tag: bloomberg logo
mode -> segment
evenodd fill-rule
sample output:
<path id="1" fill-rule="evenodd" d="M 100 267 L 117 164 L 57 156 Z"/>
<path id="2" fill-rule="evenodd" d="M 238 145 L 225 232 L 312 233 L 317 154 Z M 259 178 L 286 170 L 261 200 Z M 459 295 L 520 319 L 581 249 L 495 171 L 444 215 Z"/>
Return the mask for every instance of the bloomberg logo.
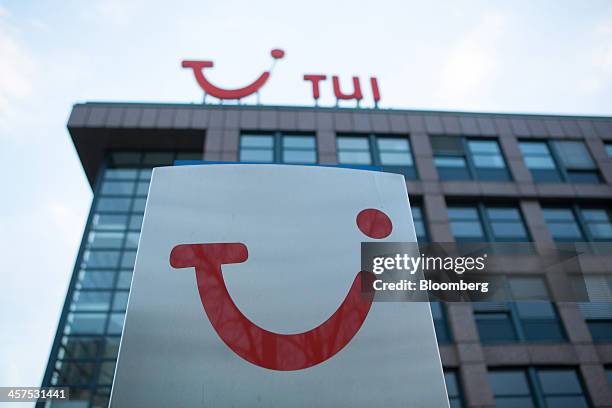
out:
<path id="1" fill-rule="evenodd" d="M 191 68 L 198 84 L 204 92 L 204 99 L 208 95 L 223 100 L 240 100 L 258 92 L 267 82 L 271 75 L 272 70 L 277 60 L 284 58 L 285 52 L 281 49 L 273 49 L 270 53 L 273 59 L 272 67 L 267 71 L 265 71 L 256 79 L 248 85 L 241 88 L 229 89 L 219 87 L 211 83 L 206 77 L 204 70 L 214 66 L 213 61 L 205 60 L 182 60 L 182 68 Z M 363 98 L 362 85 L 359 77 L 352 76 L 352 90 L 348 93 L 341 89 L 339 76 L 335 75 L 331 75 L 331 80 L 333 92 L 337 103 L 341 100 L 355 100 L 358 106 Z M 309 82 L 315 104 L 317 104 L 321 94 L 321 84 L 327 80 L 329 76 L 322 74 L 303 74 L 303 80 Z M 374 106 L 377 107 L 381 97 L 377 78 L 372 76 L 369 80 Z"/>

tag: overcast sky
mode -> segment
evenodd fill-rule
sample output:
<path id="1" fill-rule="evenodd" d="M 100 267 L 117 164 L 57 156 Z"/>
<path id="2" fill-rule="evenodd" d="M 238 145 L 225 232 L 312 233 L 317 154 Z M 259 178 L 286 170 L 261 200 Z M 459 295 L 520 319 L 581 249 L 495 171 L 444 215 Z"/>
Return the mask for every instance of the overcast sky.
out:
<path id="1" fill-rule="evenodd" d="M 189 71 L 180 68 L 181 59 L 212 59 L 216 63 L 209 77 L 222 87 L 244 86 L 270 66 L 270 49 L 281 46 L 287 53 L 261 94 L 261 103 L 311 105 L 310 88 L 301 78 L 304 73 L 338 74 L 347 80 L 351 75 L 378 77 L 382 95 L 381 107 L 455 110 L 610 115 L 612 111 L 612 1 L 451 1 L 430 5 L 425 1 L 311 2 L 228 1 L 74 0 L 52 1 L 0 0 L 0 181 L 3 191 L 0 202 L 0 246 L 2 253 L 0 308 L 0 386 L 38 385 L 41 381 L 92 196 L 65 126 L 72 103 L 90 101 L 201 102 L 201 93 Z M 322 85 L 323 104 L 332 104 L 330 85 Z"/>

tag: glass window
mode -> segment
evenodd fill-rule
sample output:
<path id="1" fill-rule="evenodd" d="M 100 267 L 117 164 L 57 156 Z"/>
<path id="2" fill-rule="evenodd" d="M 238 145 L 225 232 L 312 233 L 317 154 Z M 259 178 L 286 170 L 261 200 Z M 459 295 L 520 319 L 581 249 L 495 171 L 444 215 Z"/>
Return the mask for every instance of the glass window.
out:
<path id="1" fill-rule="evenodd" d="M 133 206 L 132 211 L 136 213 L 144 213 L 146 204 L 146 198 L 136 198 L 135 197 Z"/>
<path id="2" fill-rule="evenodd" d="M 96 214 L 93 216 L 92 225 L 93 229 L 100 231 L 105 230 L 123 230 L 126 228 L 128 216 L 127 215 L 111 214 Z"/>
<path id="3" fill-rule="evenodd" d="M 449 331 L 444 310 L 442 304 L 439 302 L 435 302 L 431 301 L 430 304 L 431 311 L 437 338 L 438 344 L 445 344 L 450 343 L 451 339 L 450 331 Z"/>
<path id="4" fill-rule="evenodd" d="M 538 380 L 544 395 L 544 398 L 548 407 L 560 407 L 585 408 L 589 405 L 584 395 L 584 392 L 576 371 L 572 369 L 538 369 L 537 374 Z"/>
<path id="5" fill-rule="evenodd" d="M 579 141 L 554 141 L 553 145 L 558 155 L 561 162 L 567 170 L 593 170 L 597 168 L 587 148 L 583 142 Z"/>
<path id="6" fill-rule="evenodd" d="M 315 136 L 297 135 L 284 135 L 282 138 L 282 163 L 303 163 L 308 164 L 317 162 L 316 141 Z"/>
<path id="7" fill-rule="evenodd" d="M 609 157 L 612 158 L 612 143 L 606 143 L 605 146 L 606 151 Z"/>
<path id="8" fill-rule="evenodd" d="M 114 283 L 115 275 L 115 271 L 110 271 L 102 270 L 104 271 L 88 270 L 80 270 L 79 275 L 79 279 L 77 285 L 77 289 L 109 289 L 113 287 Z"/>
<path id="9" fill-rule="evenodd" d="M 339 136 L 337 139 L 337 146 L 338 162 L 341 164 L 371 165 L 372 163 L 369 140 L 367 136 Z"/>
<path id="10" fill-rule="evenodd" d="M 510 175 L 497 140 L 477 139 L 469 139 L 456 136 L 432 136 L 431 139 L 434 156 L 434 163 L 442 180 L 466 180 L 475 178 L 481 180 L 510 180 Z"/>
<path id="11" fill-rule="evenodd" d="M 109 337 L 111 336 L 107 337 L 106 336 L 106 340 L 105 344 L 103 357 L 107 359 L 116 359 L 118 355 L 119 348 L 121 336 L 117 336 Z"/>
<path id="12" fill-rule="evenodd" d="M 103 313 L 69 313 L 65 329 L 65 334 L 100 334 L 104 332 L 107 314 Z"/>
<path id="13" fill-rule="evenodd" d="M 137 184 L 136 188 L 136 192 L 135 194 L 139 196 L 145 196 L 148 194 L 149 182 L 150 181 L 141 181 Z"/>
<path id="14" fill-rule="evenodd" d="M 125 248 L 132 249 L 134 249 L 138 247 L 139 240 L 140 234 L 139 232 L 128 232 L 126 235 Z"/>
<path id="15" fill-rule="evenodd" d="M 96 211 L 99 212 L 125 212 L 129 211 L 132 199 L 130 198 L 118 198 L 102 197 L 97 200 Z"/>
<path id="16" fill-rule="evenodd" d="M 548 299 L 548 291 L 544 280 L 540 277 L 511 277 L 505 282 L 514 302 L 478 302 L 473 305 L 476 322 L 482 343 L 486 343 L 526 341 L 551 341 L 558 342 L 566 340 L 560 319 L 553 304 L 544 299 Z"/>
<path id="17" fill-rule="evenodd" d="M 143 215 L 139 214 L 133 214 L 130 216 L 129 227 L 127 227 L 131 230 L 135 230 L 140 231 L 142 225 L 143 219 Z"/>
<path id="18" fill-rule="evenodd" d="M 83 268 L 93 269 L 98 268 L 113 268 L 117 266 L 119 259 L 119 251 L 86 251 L 83 256 L 82 265 Z"/>
<path id="19" fill-rule="evenodd" d="M 134 182 L 128 181 L 105 181 L 102 185 L 101 190 L 102 195 L 132 195 L 134 188 Z"/>
<path id="20" fill-rule="evenodd" d="M 536 406 L 532 396 L 532 392 L 525 370 L 490 370 L 488 375 L 490 384 L 493 392 L 497 408 L 527 408 Z"/>
<path id="21" fill-rule="evenodd" d="M 593 240 L 598 240 L 607 241 L 612 240 L 612 219 L 610 214 L 610 210 L 593 208 L 581 208 L 580 211 L 585 224 L 586 229 Z"/>
<path id="22" fill-rule="evenodd" d="M 518 334 L 513 321 L 509 304 L 505 303 L 481 302 L 473 303 L 474 312 L 474 316 L 480 337 L 482 343 L 514 342 L 518 341 Z"/>
<path id="23" fill-rule="evenodd" d="M 248 135 L 242 134 L 240 141 L 240 145 L 239 160 L 245 162 L 265 162 L 270 163 L 274 162 L 274 135 Z"/>
<path id="24" fill-rule="evenodd" d="M 87 385 L 94 379 L 95 373 L 95 364 L 91 362 L 81 361 L 60 361 L 56 363 L 57 379 L 57 385 Z M 74 398 L 71 392 L 71 400 Z"/>
<path id="25" fill-rule="evenodd" d="M 110 291 L 76 291 L 73 296 L 71 307 L 71 311 L 86 311 L 90 312 L 99 311 L 105 311 L 109 309 L 112 292 Z"/>
<path id="26" fill-rule="evenodd" d="M 505 241 L 525 241 L 529 238 L 522 219 L 522 218 L 518 209 L 510 207 L 488 207 L 485 210 L 490 226 L 494 241 L 500 242 Z"/>
<path id="27" fill-rule="evenodd" d="M 100 384 L 108 384 L 108 385 L 112 384 L 116 364 L 113 360 L 112 362 L 104 362 L 101 364 L 99 377 L 98 382 Z"/>
<path id="28" fill-rule="evenodd" d="M 458 375 L 456 371 L 452 370 L 445 370 L 444 373 L 445 382 L 449 399 L 450 404 L 450 408 L 463 408 L 463 401 L 458 379 Z"/>
<path id="29" fill-rule="evenodd" d="M 117 291 L 114 296 L 112 309 L 116 311 L 124 311 L 126 310 L 128 301 L 129 293 L 128 291 Z"/>
<path id="30" fill-rule="evenodd" d="M 612 367 L 608 366 L 605 368 L 607 380 L 609 387 L 611 387 L 612 389 Z"/>
<path id="31" fill-rule="evenodd" d="M 108 330 L 108 334 L 121 334 L 122 332 L 125 315 L 124 313 L 111 313 L 110 316 Z"/>
<path id="32" fill-rule="evenodd" d="M 538 182 L 557 182 L 562 180 L 561 175 L 558 170 L 554 159 L 546 142 L 528 141 L 523 141 L 518 144 L 521 151 L 527 167 L 529 168 L 535 181 Z"/>
<path id="33" fill-rule="evenodd" d="M 136 256 L 136 251 L 125 251 L 122 257 L 121 264 L 121 268 L 126 268 L 133 269 L 134 267 Z"/>
<path id="34" fill-rule="evenodd" d="M 428 241 L 427 228 L 426 230 L 425 221 L 421 206 L 412 204 L 411 207 L 412 215 L 415 228 L 416 235 L 419 242 Z"/>
<path id="35" fill-rule="evenodd" d="M 550 232 L 553 238 L 558 241 L 583 241 L 584 239 L 583 235 L 576 218 L 571 208 L 555 208 L 552 207 L 548 208 L 542 208 L 544 217 Z"/>
<path id="36" fill-rule="evenodd" d="M 464 206 L 449 206 L 448 211 L 449 219 L 453 235 L 457 241 L 465 241 L 469 240 L 474 241 L 486 241 L 484 231 L 480 219 L 477 208 Z"/>
<path id="37" fill-rule="evenodd" d="M 132 278 L 132 271 L 130 270 L 128 271 L 120 271 L 118 275 L 117 285 L 117 289 L 130 289 Z"/>
<path id="38" fill-rule="evenodd" d="M 76 336 L 78 337 L 70 336 L 64 336 L 62 339 L 61 353 L 60 358 L 65 359 L 95 359 L 102 348 L 102 342 L 100 337 Z"/>
<path id="39" fill-rule="evenodd" d="M 612 342 L 612 277 L 604 275 L 592 275 L 585 278 L 585 284 L 589 296 L 590 302 L 581 302 L 579 306 L 584 317 L 594 342 Z"/>
<path id="40" fill-rule="evenodd" d="M 378 137 L 377 140 L 380 161 L 382 165 L 397 166 L 413 166 L 413 162 L 411 152 L 410 145 L 407 139 L 399 138 Z"/>
<path id="41" fill-rule="evenodd" d="M 93 231 L 89 233 L 87 241 L 87 248 L 96 249 L 115 249 L 119 248 L 123 245 L 124 233 L 122 232 L 105 232 Z"/>
<path id="42" fill-rule="evenodd" d="M 104 177 L 105 180 L 132 180 L 138 177 L 138 169 L 126 169 L 114 168 L 110 168 L 105 170 Z"/>

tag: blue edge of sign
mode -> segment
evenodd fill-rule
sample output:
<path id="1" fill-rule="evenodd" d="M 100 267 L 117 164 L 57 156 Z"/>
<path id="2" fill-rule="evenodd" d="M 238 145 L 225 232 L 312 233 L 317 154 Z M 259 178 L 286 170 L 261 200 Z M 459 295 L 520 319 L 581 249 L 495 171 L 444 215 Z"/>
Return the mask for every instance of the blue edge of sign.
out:
<path id="1" fill-rule="evenodd" d="M 246 162 L 234 162 L 216 161 L 194 160 L 177 160 L 173 162 L 175 166 L 196 165 L 228 164 L 281 164 L 281 163 L 268 163 Z M 382 167 L 378 166 L 358 165 L 332 165 L 310 164 L 296 164 L 282 163 L 284 165 L 294 165 L 309 166 L 326 167 L 347 168 L 363 170 L 372 171 L 383 171 Z"/>

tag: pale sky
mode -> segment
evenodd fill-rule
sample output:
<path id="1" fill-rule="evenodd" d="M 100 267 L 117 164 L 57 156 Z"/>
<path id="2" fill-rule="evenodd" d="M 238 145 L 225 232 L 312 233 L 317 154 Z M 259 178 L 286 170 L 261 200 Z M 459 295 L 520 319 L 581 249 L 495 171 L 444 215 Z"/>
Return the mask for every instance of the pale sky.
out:
<path id="1" fill-rule="evenodd" d="M 303 73 L 338 74 L 348 82 L 350 76 L 378 76 L 382 97 L 381 107 L 450 110 L 611 115 L 612 111 L 612 1 L 452 1 L 435 3 L 422 1 L 312 1 L 308 2 L 234 1 L 68 0 L 60 1 L 0 0 L 0 181 L 3 191 L 0 202 L 0 247 L 2 251 L 0 310 L 0 386 L 35 386 L 40 384 L 83 230 L 92 195 L 65 126 L 72 104 L 89 101 L 201 102 L 201 94 L 190 71 L 180 68 L 181 59 L 212 59 L 216 63 L 209 77 L 221 86 L 234 87 L 245 85 L 270 66 L 270 49 L 281 46 L 286 52 L 261 94 L 261 103 L 312 105 L 309 85 L 302 80 Z M 332 104 L 330 83 L 322 85 L 323 104 Z"/>

